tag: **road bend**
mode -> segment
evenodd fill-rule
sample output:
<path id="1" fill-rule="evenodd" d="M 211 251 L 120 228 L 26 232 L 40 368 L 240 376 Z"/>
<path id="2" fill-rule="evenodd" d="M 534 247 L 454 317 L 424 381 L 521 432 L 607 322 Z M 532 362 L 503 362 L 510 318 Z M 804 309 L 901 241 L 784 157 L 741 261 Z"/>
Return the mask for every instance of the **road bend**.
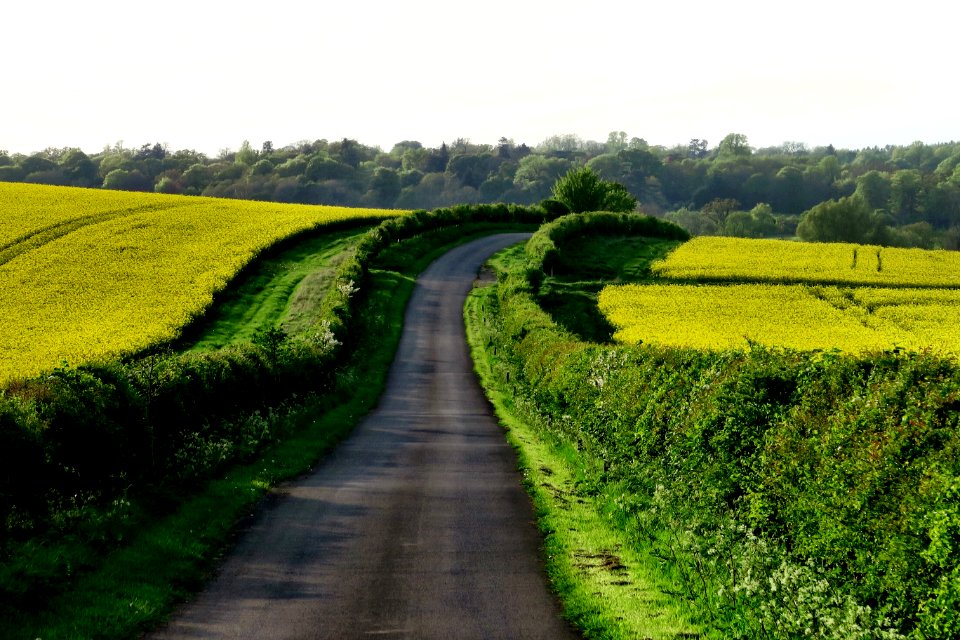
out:
<path id="1" fill-rule="evenodd" d="M 554 640 L 579 637 L 565 622 L 542 568 L 540 538 L 529 499 L 523 489 L 516 459 L 475 378 L 465 338 L 462 308 L 480 266 L 495 251 L 525 239 L 528 234 L 500 234 L 464 244 L 434 262 L 419 278 L 407 310 L 401 343 L 379 406 L 309 475 L 276 491 L 244 531 L 211 584 L 149 638 L 326 639 L 375 638 L 458 639 L 539 638 Z"/>

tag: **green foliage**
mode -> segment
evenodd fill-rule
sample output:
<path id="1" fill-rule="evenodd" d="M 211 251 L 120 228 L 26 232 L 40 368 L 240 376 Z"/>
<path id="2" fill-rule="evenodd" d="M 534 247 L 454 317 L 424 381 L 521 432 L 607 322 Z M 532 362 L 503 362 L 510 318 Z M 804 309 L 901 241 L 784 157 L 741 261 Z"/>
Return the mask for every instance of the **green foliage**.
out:
<path id="1" fill-rule="evenodd" d="M 123 169 L 115 169 L 105 176 L 103 183 L 103 188 L 108 189 L 131 191 L 150 191 L 154 188 L 152 182 L 138 170 L 130 171 Z"/>
<path id="2" fill-rule="evenodd" d="M 724 157 L 736 157 L 749 156 L 752 152 L 746 135 L 737 133 L 730 133 L 719 144 L 717 150 L 719 156 Z"/>
<path id="3" fill-rule="evenodd" d="M 563 158 L 531 154 L 521 159 L 514 176 L 514 184 L 521 192 L 530 194 L 535 200 L 541 200 L 549 195 L 552 187 L 558 179 L 571 169 L 573 162 Z"/>
<path id="4" fill-rule="evenodd" d="M 921 554 L 925 561 L 939 570 L 940 575 L 920 613 L 920 631 L 923 638 L 951 638 L 960 637 L 960 567 L 957 562 L 957 557 L 960 553 L 960 477 L 950 476 L 939 479 L 940 489 L 925 523 L 929 545 Z"/>
<path id="5" fill-rule="evenodd" d="M 22 526 L 22 519 L 39 510 L 44 500 L 44 474 L 46 467 L 40 421 L 32 401 L 0 394 L 0 441 L 3 445 L 0 449 L 0 506 L 0 512 L 6 519 L 0 532 L 0 540 L 6 540 L 8 529 Z"/>
<path id="6" fill-rule="evenodd" d="M 174 194 L 181 193 L 181 187 L 175 180 L 168 176 L 165 176 L 158 181 L 154 187 L 154 191 L 158 193 Z"/>
<path id="7" fill-rule="evenodd" d="M 795 225 L 782 216 L 797 216 L 823 202 L 858 195 L 870 209 L 891 217 L 884 224 L 903 226 L 927 221 L 933 228 L 933 245 L 951 247 L 950 228 L 960 224 L 960 143 L 875 147 L 853 151 L 788 142 L 775 147 L 752 149 L 743 134 L 729 134 L 712 150 L 700 138 L 667 149 L 614 131 L 606 143 L 582 140 L 575 136 L 552 136 L 534 149 L 503 138 L 497 146 L 472 144 L 464 140 L 430 149 L 415 141 L 402 141 L 389 153 L 353 140 L 303 142 L 279 148 L 267 143 L 261 153 L 245 142 L 236 153 L 226 149 L 215 159 L 188 149 L 170 153 L 160 144 L 146 144 L 135 150 L 117 145 L 88 156 L 78 149 L 51 149 L 28 156 L 17 154 L 0 156 L 0 180 L 99 187 L 112 171 L 123 170 L 105 185 L 114 188 L 307 203 L 429 209 L 466 203 L 501 202 L 531 205 L 551 196 L 553 184 L 571 169 L 590 168 L 603 179 L 624 185 L 627 195 L 637 198 L 643 211 L 656 215 L 676 211 L 684 227 L 696 233 L 755 233 L 742 215 L 737 215 L 731 232 L 723 229 L 723 220 L 693 213 L 714 200 L 733 200 L 747 213 L 760 203 L 768 203 L 778 223 L 777 235 L 791 236 Z M 627 198 L 588 208 L 618 210 L 631 202 Z M 898 244 L 917 238 L 909 232 L 889 241 Z"/>
<path id="8" fill-rule="evenodd" d="M 737 200 L 730 198 L 715 198 L 701 207 L 701 211 L 712 219 L 719 225 L 723 225 L 727 217 L 733 213 L 739 208 L 740 204 Z"/>
<path id="9" fill-rule="evenodd" d="M 889 203 L 891 191 L 890 179 L 888 175 L 875 170 L 872 170 L 865 173 L 858 178 L 855 194 L 866 203 L 867 206 L 872 209 L 883 209 L 887 207 Z"/>
<path id="10" fill-rule="evenodd" d="M 607 191 L 604 181 L 591 169 L 584 167 L 570 170 L 556 182 L 553 188 L 553 198 L 565 204 L 572 213 L 581 213 L 587 211 L 597 211 L 604 210 L 604 203 Z"/>
<path id="11" fill-rule="evenodd" d="M 865 205 L 864 201 L 855 196 L 837 201 L 833 200 L 819 204 L 803 214 L 797 228 L 797 233 L 802 240 L 810 242 L 846 242 L 862 244 L 884 244 L 886 228 L 881 219 L 877 216 Z"/>
<path id="12" fill-rule="evenodd" d="M 723 223 L 723 235 L 748 238 L 761 238 L 774 236 L 779 232 L 779 226 L 770 206 L 764 203 L 760 203 L 749 212 L 735 211 L 727 215 Z"/>
<path id="13" fill-rule="evenodd" d="M 70 185 L 82 187 L 92 187 L 98 185 L 98 180 L 97 167 L 91 159 L 85 153 L 78 149 L 72 149 L 63 155 L 59 163 L 62 170 Z"/>
<path id="14" fill-rule="evenodd" d="M 288 338 L 287 334 L 281 329 L 277 327 L 271 327 L 257 331 L 252 338 L 252 344 L 261 349 L 266 353 L 269 361 L 276 362 L 279 360 Z"/>
<path id="15" fill-rule="evenodd" d="M 55 162 L 42 154 L 34 154 L 27 157 L 23 157 L 18 163 L 25 174 L 37 173 L 51 171 L 58 167 Z"/>
<path id="16" fill-rule="evenodd" d="M 616 212 L 630 212 L 636 210 L 638 205 L 637 199 L 622 185 L 618 183 L 607 183 L 606 190 L 602 203 L 601 210 Z"/>
<path id="17" fill-rule="evenodd" d="M 235 154 L 235 162 L 248 166 L 253 165 L 257 160 L 257 152 L 252 147 L 249 141 L 244 140 L 239 151 Z"/>
<path id="18" fill-rule="evenodd" d="M 272 163 L 266 159 L 261 159 L 254 164 L 251 168 L 251 175 L 261 175 L 263 176 L 272 174 L 274 168 Z"/>
<path id="19" fill-rule="evenodd" d="M 198 193 L 204 189 L 213 179 L 213 174 L 209 167 L 199 164 L 193 164 L 182 174 L 182 182 L 186 187 L 195 189 Z"/>
<path id="20" fill-rule="evenodd" d="M 572 214 L 593 211 L 605 211 L 622 212 L 633 211 L 637 206 L 636 198 L 629 194 L 623 186 L 617 183 L 604 180 L 590 168 L 584 167 L 570 170 L 553 185 L 553 199 L 564 203 Z"/>
<path id="21" fill-rule="evenodd" d="M 550 198 L 542 201 L 540 205 L 549 216 L 557 217 L 571 213 L 569 207 L 564 203 L 558 200 Z"/>
<path id="22" fill-rule="evenodd" d="M 692 235 L 716 235 L 718 232 L 718 225 L 714 220 L 698 211 L 693 211 L 687 208 L 682 208 L 675 211 L 668 212 L 663 218 L 685 229 Z"/>
<path id="23" fill-rule="evenodd" d="M 27 174 L 21 167 L 14 165 L 7 165 L 3 166 L 0 166 L 0 182 L 20 182 L 25 178 Z"/>
<path id="24" fill-rule="evenodd" d="M 318 344 L 336 341 L 328 327 L 330 304 L 329 293 L 341 283 L 335 282 L 339 261 L 349 256 L 354 244 L 370 228 L 345 226 L 342 231 L 325 228 L 277 244 L 260 254 L 256 260 L 233 279 L 217 297 L 209 312 L 185 328 L 177 342 L 178 350 L 212 350 L 233 344 L 251 341 L 255 333 L 271 327 L 281 327 L 291 338 L 312 341 Z"/>
<path id="25" fill-rule="evenodd" d="M 902 222 L 907 222 L 919 215 L 922 205 L 923 177 L 918 169 L 906 169 L 894 172 L 890 182 L 890 202 L 889 210 L 891 214 Z"/>

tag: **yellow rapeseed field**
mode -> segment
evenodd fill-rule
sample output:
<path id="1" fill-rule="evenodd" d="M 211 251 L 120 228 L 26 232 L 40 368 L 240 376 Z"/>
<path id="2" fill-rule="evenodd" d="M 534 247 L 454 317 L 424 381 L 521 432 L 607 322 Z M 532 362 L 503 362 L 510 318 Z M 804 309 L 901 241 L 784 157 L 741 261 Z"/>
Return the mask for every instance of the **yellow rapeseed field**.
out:
<path id="1" fill-rule="evenodd" d="M 0 183 L 0 237 L 6 240 L 6 258 L 0 254 L 0 380 L 36 374 L 66 361 L 72 364 L 136 352 L 177 337 L 186 323 L 206 310 L 215 295 L 244 266 L 265 248 L 293 234 L 347 219 L 377 219 L 404 213 L 399 211 L 283 204 L 181 196 L 170 196 Z"/>
<path id="2" fill-rule="evenodd" d="M 182 198 L 174 197 L 159 199 L 153 194 L 133 193 L 118 194 L 114 191 L 65 187 L 53 189 L 30 184 L 0 183 L 0 250 L 31 235 L 72 221 L 93 217 L 107 217 L 151 206 L 158 208 L 176 206 Z"/>
<path id="3" fill-rule="evenodd" d="M 726 281 L 793 282 L 887 286 L 937 287 L 960 287 L 960 252 L 894 248 L 840 243 L 808 243 L 769 239 L 764 240 L 720 237 L 698 237 L 682 245 L 665 259 L 652 265 L 653 273 L 664 278 L 710 282 Z"/>
<path id="4" fill-rule="evenodd" d="M 750 342 L 802 350 L 840 350 L 853 353 L 900 348 L 960 355 L 960 253 L 886 248 L 845 244 L 817 244 L 770 240 L 700 237 L 683 245 L 653 267 L 660 280 L 657 284 L 606 287 L 599 296 L 599 308 L 617 329 L 615 339 L 627 343 L 646 343 L 709 349 L 745 348 Z"/>
<path id="5" fill-rule="evenodd" d="M 737 284 L 733 285 L 630 285 L 607 287 L 601 292 L 599 302 L 601 311 L 619 329 L 613 338 L 626 343 L 651 343 L 707 349 L 744 348 L 749 341 L 801 350 L 828 350 L 837 346 L 852 351 L 873 350 L 913 346 L 913 337 L 889 323 L 881 322 L 865 325 L 855 314 L 847 313 L 811 294 L 806 287 L 794 285 Z"/>

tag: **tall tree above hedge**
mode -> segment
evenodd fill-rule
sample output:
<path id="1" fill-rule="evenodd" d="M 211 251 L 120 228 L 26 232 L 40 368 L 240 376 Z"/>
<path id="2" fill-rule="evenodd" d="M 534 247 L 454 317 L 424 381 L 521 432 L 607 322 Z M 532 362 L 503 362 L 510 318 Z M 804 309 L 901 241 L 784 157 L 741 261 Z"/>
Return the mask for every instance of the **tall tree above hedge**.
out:
<path id="1" fill-rule="evenodd" d="M 603 179 L 589 167 L 578 167 L 570 170 L 555 183 L 553 189 L 553 198 L 565 204 L 572 213 L 595 211 L 628 212 L 636 209 L 638 202 L 621 184 Z"/>

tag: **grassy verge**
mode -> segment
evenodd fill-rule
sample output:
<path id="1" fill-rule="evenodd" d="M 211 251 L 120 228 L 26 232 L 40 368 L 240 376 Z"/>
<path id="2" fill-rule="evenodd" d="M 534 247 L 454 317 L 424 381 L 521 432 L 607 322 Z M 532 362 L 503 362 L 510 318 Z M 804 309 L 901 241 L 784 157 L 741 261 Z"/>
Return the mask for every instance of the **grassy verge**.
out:
<path id="1" fill-rule="evenodd" d="M 257 332 L 278 326 L 290 335 L 296 335 L 312 324 L 333 281 L 338 266 L 368 228 L 356 228 L 335 231 L 308 238 L 278 253 L 261 259 L 222 293 L 216 307 L 200 322 L 188 331 L 188 336 L 181 344 L 191 350 L 210 350 L 241 342 L 249 342 Z"/>
<path id="2" fill-rule="evenodd" d="M 96 568 L 78 577 L 69 589 L 50 599 L 42 610 L 0 620 L 0 637 L 16 639 L 130 638 L 159 624 L 176 604 L 200 588 L 228 548 L 238 526 L 251 513 L 273 485 L 306 472 L 349 431 L 377 402 L 401 335 L 404 310 L 415 283 L 415 277 L 432 259 L 457 245 L 492 232 L 518 230 L 517 226 L 478 224 L 426 234 L 392 247 L 380 267 L 372 272 L 362 312 L 357 316 L 361 338 L 352 348 L 349 359 L 338 373 L 335 392 L 266 416 L 276 430 L 291 434 L 266 450 L 254 461 L 235 467 L 188 498 L 169 516 L 141 523 L 135 535 L 123 547 L 107 556 Z"/>
<path id="3" fill-rule="evenodd" d="M 615 493 L 594 494 L 587 479 L 603 472 L 602 463 L 588 458 L 553 434 L 547 426 L 537 424 L 537 417 L 509 378 L 488 334 L 498 299 L 492 287 L 474 290 L 467 301 L 466 312 L 468 338 L 478 375 L 507 433 L 508 440 L 517 451 L 527 488 L 534 502 L 540 528 L 545 537 L 547 568 L 550 578 L 562 601 L 566 616 L 590 638 L 645 638 L 658 639 L 703 637 L 690 612 L 671 592 L 675 585 L 662 563 L 637 547 L 622 530 L 611 524 L 604 505 L 617 499 Z M 491 262 L 495 265 L 522 259 L 522 250 L 514 248 L 501 253 Z"/>

